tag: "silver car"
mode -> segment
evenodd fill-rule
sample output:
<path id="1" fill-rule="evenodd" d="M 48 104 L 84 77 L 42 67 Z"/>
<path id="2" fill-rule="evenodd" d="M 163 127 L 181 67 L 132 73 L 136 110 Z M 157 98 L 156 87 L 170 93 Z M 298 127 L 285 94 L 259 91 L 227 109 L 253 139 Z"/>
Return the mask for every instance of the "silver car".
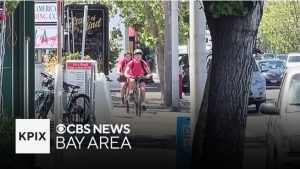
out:
<path id="1" fill-rule="evenodd" d="M 265 103 L 261 105 L 260 109 L 260 113 L 266 115 L 266 130 L 265 134 L 266 138 L 267 155 L 266 160 L 267 168 L 300 168 L 300 67 L 294 67 L 288 69 L 284 75 L 282 84 L 280 90 L 279 96 L 276 104 L 269 103 Z"/>
<path id="2" fill-rule="evenodd" d="M 266 82 L 265 78 L 262 74 L 260 69 L 257 64 L 255 64 L 252 77 L 251 83 L 251 87 L 249 101 L 248 105 L 256 104 L 256 110 L 257 112 L 261 104 L 262 103 L 266 102 Z"/>

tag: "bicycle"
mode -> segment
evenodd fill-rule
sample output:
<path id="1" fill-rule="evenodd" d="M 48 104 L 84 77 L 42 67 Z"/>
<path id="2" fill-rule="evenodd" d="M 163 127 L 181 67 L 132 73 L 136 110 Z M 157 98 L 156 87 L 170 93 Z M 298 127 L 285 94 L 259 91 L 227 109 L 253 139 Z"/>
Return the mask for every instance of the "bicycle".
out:
<path id="1" fill-rule="evenodd" d="M 78 89 L 80 89 L 80 87 L 75 85 L 69 84 L 65 82 L 63 82 L 63 88 L 64 94 L 70 94 L 68 97 L 66 106 L 63 107 L 65 111 L 63 114 L 63 121 L 64 123 L 85 124 L 89 122 L 90 112 L 90 97 L 84 94 L 78 94 Z M 46 73 L 41 73 L 44 78 L 44 81 L 42 82 L 42 86 L 48 88 L 48 90 L 44 94 L 40 95 L 38 101 L 41 103 L 37 105 L 36 112 L 36 118 L 42 119 L 46 119 L 50 110 L 54 113 L 53 111 L 54 95 L 54 77 L 53 79 L 51 75 L 44 74 Z M 70 90 L 71 87 L 71 92 Z"/>
<path id="2" fill-rule="evenodd" d="M 141 116 L 142 109 L 141 102 L 141 96 L 140 81 L 143 79 L 145 79 L 145 77 L 134 77 L 135 81 L 135 88 L 132 95 L 130 97 L 129 91 L 129 87 L 126 88 L 125 98 L 128 98 L 125 100 L 126 104 L 126 112 L 129 113 L 129 102 L 133 102 L 134 103 L 134 107 L 136 116 Z"/>

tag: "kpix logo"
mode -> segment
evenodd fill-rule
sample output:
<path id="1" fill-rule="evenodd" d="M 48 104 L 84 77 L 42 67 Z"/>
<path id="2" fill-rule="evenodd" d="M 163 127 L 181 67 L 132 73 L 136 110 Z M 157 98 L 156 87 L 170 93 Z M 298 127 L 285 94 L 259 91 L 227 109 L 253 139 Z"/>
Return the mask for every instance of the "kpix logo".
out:
<path id="1" fill-rule="evenodd" d="M 46 141 L 46 140 L 45 136 L 46 132 L 20 132 L 19 134 L 19 138 L 20 142 L 22 140 L 26 141 L 29 140 L 35 140 L 35 141 L 39 140 Z"/>
<path id="2" fill-rule="evenodd" d="M 49 154 L 50 152 L 50 119 L 16 119 L 16 154 Z"/>

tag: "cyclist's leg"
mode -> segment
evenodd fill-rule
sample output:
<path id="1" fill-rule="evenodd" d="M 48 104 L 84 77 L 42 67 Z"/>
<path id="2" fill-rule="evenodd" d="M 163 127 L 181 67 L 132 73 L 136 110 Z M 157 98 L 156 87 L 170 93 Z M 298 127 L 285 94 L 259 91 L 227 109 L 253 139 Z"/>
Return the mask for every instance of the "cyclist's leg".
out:
<path id="1" fill-rule="evenodd" d="M 135 87 L 135 79 L 132 78 L 128 79 L 129 83 L 128 81 L 129 85 L 130 93 L 132 93 Z"/>
<path id="2" fill-rule="evenodd" d="M 145 89 L 145 83 L 146 82 L 142 81 L 140 83 L 141 99 L 141 103 L 143 110 L 146 110 L 145 103 L 146 90 Z"/>
<path id="3" fill-rule="evenodd" d="M 126 82 L 127 80 L 125 76 L 120 76 L 120 83 L 121 87 L 120 92 L 122 101 L 124 104 L 124 97 L 126 90 Z"/>
<path id="4" fill-rule="evenodd" d="M 122 102 L 124 102 L 124 97 L 126 90 L 125 92 L 126 88 L 126 82 L 120 82 L 121 86 L 121 90 L 120 90 Z"/>

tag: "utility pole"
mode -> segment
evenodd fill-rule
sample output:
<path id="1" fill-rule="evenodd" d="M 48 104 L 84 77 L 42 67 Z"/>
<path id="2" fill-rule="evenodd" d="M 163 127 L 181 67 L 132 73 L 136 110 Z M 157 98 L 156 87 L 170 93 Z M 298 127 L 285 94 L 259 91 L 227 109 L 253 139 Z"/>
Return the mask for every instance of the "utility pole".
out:
<path id="1" fill-rule="evenodd" d="M 179 48 L 179 40 L 178 33 L 179 35 L 178 22 L 178 1 L 171 1 L 171 27 L 172 37 L 171 41 L 172 53 L 171 58 L 172 56 L 172 66 L 171 64 L 172 72 L 172 97 L 172 110 L 175 111 L 179 111 L 179 62 L 178 64 L 179 51 L 178 46 Z"/>
<path id="2" fill-rule="evenodd" d="M 55 116 L 54 123 L 54 127 L 55 129 L 57 125 L 62 123 L 62 110 L 63 112 L 62 105 L 62 96 L 63 78 L 62 59 L 62 33 L 61 29 L 62 25 L 62 16 L 64 8 L 62 0 L 57 0 L 57 17 L 58 19 L 57 24 L 58 42 L 57 51 L 58 63 L 55 68 L 55 77 L 54 96 L 54 112 Z M 63 156 L 62 152 L 63 151 L 55 150 L 55 168 L 62 168 L 63 162 Z M 54 129 L 55 135 L 56 136 L 57 135 L 56 131 Z"/>
<path id="3" fill-rule="evenodd" d="M 189 56 L 190 70 L 190 126 L 191 140 L 193 140 L 193 136 L 195 129 L 196 124 L 198 120 L 198 116 L 203 96 L 206 80 L 207 73 L 206 72 L 206 44 L 205 40 L 206 26 L 206 20 L 201 1 L 190 0 L 189 3 L 190 29 L 189 36 L 190 44 Z"/>

